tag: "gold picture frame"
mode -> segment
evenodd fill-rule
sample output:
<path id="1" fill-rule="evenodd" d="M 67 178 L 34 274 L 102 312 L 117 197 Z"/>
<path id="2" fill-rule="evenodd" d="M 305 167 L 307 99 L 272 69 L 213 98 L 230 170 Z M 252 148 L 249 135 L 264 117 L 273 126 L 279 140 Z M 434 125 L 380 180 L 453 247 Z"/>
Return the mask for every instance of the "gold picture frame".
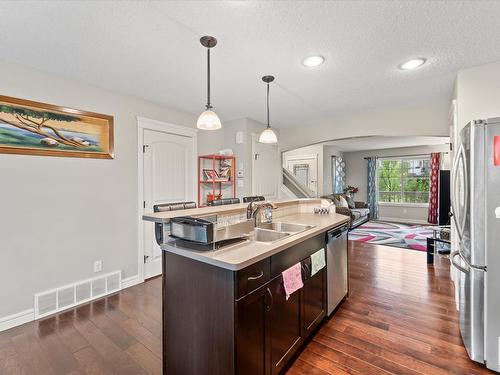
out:
<path id="1" fill-rule="evenodd" d="M 11 154 L 88 158 L 114 159 L 114 149 L 113 116 L 79 110 L 43 103 L 0 95 L 0 153 Z"/>

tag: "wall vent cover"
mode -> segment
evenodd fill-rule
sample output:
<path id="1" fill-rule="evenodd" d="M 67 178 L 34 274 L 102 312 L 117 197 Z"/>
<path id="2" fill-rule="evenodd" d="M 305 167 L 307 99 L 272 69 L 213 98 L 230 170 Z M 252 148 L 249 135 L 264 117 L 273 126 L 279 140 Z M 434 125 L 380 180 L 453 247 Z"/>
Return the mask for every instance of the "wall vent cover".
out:
<path id="1" fill-rule="evenodd" d="M 121 290 L 121 271 L 115 271 L 115 272 L 104 274 L 94 278 L 81 281 L 50 290 L 35 294 L 34 302 L 35 308 L 35 320 L 95 299 L 96 299 Z"/>

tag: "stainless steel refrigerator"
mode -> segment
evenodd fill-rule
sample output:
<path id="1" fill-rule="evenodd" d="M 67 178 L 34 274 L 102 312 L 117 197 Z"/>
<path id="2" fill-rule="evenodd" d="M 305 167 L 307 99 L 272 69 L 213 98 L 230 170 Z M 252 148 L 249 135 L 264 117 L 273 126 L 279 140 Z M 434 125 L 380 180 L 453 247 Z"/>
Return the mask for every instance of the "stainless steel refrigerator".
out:
<path id="1" fill-rule="evenodd" d="M 486 364 L 491 370 L 500 371 L 499 359 L 500 327 L 500 118 L 470 122 L 461 132 L 461 141 L 457 148 L 453 168 L 453 188 L 452 203 L 453 215 L 457 230 L 458 246 L 451 254 L 452 265 L 460 271 L 458 279 L 460 327 L 462 338 L 471 359 Z"/>

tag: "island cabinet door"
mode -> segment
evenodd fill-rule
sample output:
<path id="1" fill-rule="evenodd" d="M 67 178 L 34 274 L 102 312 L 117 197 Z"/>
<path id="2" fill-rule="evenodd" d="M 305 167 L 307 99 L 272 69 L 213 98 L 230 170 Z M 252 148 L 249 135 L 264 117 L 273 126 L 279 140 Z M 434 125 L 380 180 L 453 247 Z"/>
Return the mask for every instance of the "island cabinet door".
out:
<path id="1" fill-rule="evenodd" d="M 303 332 L 302 334 L 306 339 L 312 333 L 326 315 L 326 267 L 317 272 L 314 276 L 310 277 L 310 259 L 303 262 L 304 277 L 304 286 L 301 290 L 302 296 L 303 316 L 302 323 Z"/>
<path id="2" fill-rule="evenodd" d="M 272 303 L 270 309 L 271 345 L 271 374 L 275 375 L 279 373 L 297 350 L 302 342 L 301 333 L 301 309 L 300 292 L 298 291 L 292 294 L 287 301 L 283 285 L 281 274 L 270 282 L 270 289 L 272 293 Z"/>
<path id="3" fill-rule="evenodd" d="M 235 306 L 236 310 L 235 335 L 236 354 L 235 356 L 236 362 L 235 366 L 237 375 L 271 375 L 270 366 L 271 362 L 270 357 L 270 328 L 269 313 L 272 301 L 271 292 L 268 283 L 242 298 L 236 301 Z"/>

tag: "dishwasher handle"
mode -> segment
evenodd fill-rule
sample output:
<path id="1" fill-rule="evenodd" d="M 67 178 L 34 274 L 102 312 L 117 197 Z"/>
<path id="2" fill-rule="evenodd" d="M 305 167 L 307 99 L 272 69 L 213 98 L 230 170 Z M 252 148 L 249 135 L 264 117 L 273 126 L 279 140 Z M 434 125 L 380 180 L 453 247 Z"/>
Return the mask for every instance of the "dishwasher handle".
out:
<path id="1" fill-rule="evenodd" d="M 342 227 L 334 229 L 328 232 L 327 233 L 327 241 L 333 240 L 341 237 L 347 233 L 348 231 L 348 227 L 346 226 L 342 226 Z"/>

